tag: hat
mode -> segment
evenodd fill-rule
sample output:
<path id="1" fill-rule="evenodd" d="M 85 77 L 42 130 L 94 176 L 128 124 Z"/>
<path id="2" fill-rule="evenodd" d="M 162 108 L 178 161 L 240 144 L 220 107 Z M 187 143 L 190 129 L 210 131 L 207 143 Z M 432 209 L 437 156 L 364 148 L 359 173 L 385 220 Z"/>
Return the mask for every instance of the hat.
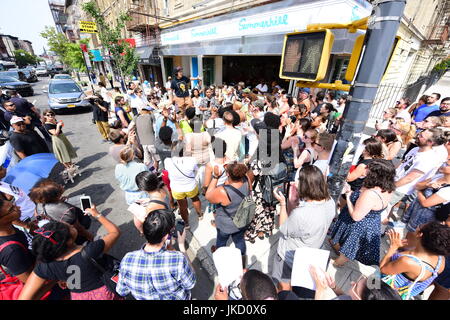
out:
<path id="1" fill-rule="evenodd" d="M 143 110 L 152 111 L 154 110 L 154 108 L 150 106 L 146 106 L 142 108 Z"/>
<path id="2" fill-rule="evenodd" d="M 310 89 L 308 88 L 303 88 L 299 91 L 301 92 L 305 92 L 309 94 L 310 94 Z"/>
<path id="3" fill-rule="evenodd" d="M 22 117 L 14 116 L 13 116 L 10 121 L 11 124 L 14 124 L 20 122 L 24 122 L 24 119 Z"/>
<path id="4" fill-rule="evenodd" d="M 179 72 L 183 70 L 184 69 L 180 66 L 178 66 L 173 69 L 173 74 L 175 75 Z"/>
<path id="5" fill-rule="evenodd" d="M 248 88 L 246 88 L 241 91 L 244 93 L 251 93 L 251 90 Z"/>

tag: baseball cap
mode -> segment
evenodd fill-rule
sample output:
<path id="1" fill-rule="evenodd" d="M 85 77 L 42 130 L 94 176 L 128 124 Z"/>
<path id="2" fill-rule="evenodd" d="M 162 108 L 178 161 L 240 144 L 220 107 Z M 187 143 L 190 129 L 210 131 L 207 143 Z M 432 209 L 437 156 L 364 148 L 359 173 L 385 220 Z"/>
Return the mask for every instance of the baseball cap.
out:
<path id="1" fill-rule="evenodd" d="M 184 69 L 180 66 L 178 66 L 173 69 L 173 73 L 174 75 L 180 71 L 181 71 Z"/>
<path id="2" fill-rule="evenodd" d="M 14 124 L 20 122 L 24 122 L 24 119 L 22 117 L 14 116 L 13 116 L 10 121 L 11 124 Z"/>
<path id="3" fill-rule="evenodd" d="M 310 94 L 310 89 L 308 88 L 302 88 L 300 92 L 305 92 L 309 94 Z"/>

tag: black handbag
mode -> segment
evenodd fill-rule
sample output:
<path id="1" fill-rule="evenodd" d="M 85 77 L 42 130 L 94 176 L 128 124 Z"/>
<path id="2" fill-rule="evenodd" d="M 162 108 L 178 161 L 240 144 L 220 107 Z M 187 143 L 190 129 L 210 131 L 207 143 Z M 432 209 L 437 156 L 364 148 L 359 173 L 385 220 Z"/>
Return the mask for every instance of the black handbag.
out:
<path id="1" fill-rule="evenodd" d="M 118 295 L 116 289 L 119 271 L 120 265 L 120 260 L 108 254 L 104 254 L 99 258 L 95 259 L 91 257 L 88 257 L 84 249 L 81 252 L 81 257 L 90 262 L 96 269 L 100 271 L 102 275 L 101 277 L 102 281 L 109 290 L 114 293 Z"/>

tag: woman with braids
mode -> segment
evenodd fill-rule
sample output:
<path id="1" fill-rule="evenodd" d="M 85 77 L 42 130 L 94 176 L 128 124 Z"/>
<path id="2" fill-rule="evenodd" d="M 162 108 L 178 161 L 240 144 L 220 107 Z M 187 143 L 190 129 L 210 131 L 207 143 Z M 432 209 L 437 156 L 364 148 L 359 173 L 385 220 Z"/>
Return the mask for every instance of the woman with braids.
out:
<path id="1" fill-rule="evenodd" d="M 331 231 L 331 243 L 334 249 L 339 256 L 334 262 L 334 266 L 338 267 L 342 266 L 349 260 L 356 260 L 366 265 L 378 265 L 380 258 L 381 214 L 387 207 L 395 189 L 394 179 L 395 177 L 395 168 L 391 162 L 383 159 L 375 159 L 368 166 L 368 171 L 363 183 L 362 188 L 352 192 L 350 188 L 346 188 L 345 192 L 347 204 L 341 212 Z"/>
<path id="2" fill-rule="evenodd" d="M 106 229 L 107 234 L 100 239 L 90 243 L 85 246 L 76 245 L 75 241 L 78 234 L 75 228 L 64 223 L 58 222 L 50 222 L 38 229 L 34 231 L 35 235 L 32 244 L 32 252 L 36 256 L 37 264 L 28 279 L 19 297 L 19 300 L 32 300 L 39 299 L 38 292 L 47 280 L 53 280 L 67 282 L 67 286 L 71 293 L 71 300 L 114 300 L 119 299 L 117 295 L 109 291 L 102 281 L 102 273 L 91 263 L 90 258 L 99 258 L 103 253 L 107 253 L 119 238 L 120 234 L 119 228 L 97 211 L 94 204 L 92 208 L 86 209 L 86 214 L 99 221 L 102 226 Z M 79 276 L 79 281 L 69 281 L 74 272 L 78 272 Z M 86 252 L 86 257 L 82 257 L 82 251 Z"/>

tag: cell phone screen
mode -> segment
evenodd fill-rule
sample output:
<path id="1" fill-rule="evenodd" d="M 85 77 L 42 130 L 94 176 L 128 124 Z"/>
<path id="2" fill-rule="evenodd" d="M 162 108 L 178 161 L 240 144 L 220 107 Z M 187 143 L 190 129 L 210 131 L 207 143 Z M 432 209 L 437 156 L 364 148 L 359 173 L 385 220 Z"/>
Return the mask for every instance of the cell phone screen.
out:
<path id="1" fill-rule="evenodd" d="M 84 210 L 88 208 L 91 208 L 91 203 L 89 199 L 87 198 L 83 198 L 81 199 L 82 209 Z"/>

